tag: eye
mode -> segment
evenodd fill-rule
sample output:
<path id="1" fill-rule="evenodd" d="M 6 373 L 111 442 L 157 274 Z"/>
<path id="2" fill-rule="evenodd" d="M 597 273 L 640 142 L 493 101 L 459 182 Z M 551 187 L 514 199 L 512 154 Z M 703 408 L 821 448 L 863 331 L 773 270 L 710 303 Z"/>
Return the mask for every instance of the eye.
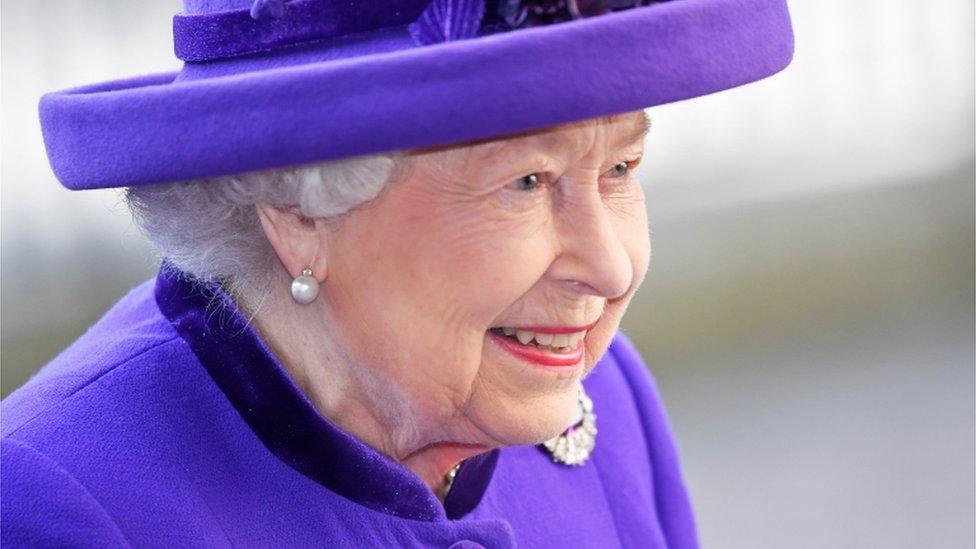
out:
<path id="1" fill-rule="evenodd" d="M 539 176 L 536 173 L 532 173 L 515 180 L 515 185 L 516 189 L 521 190 L 530 191 L 535 189 L 539 186 L 540 182 Z"/>
<path id="2" fill-rule="evenodd" d="M 627 175 L 630 171 L 630 164 L 627 162 L 619 162 L 608 172 L 610 177 L 615 178 L 621 178 Z"/>

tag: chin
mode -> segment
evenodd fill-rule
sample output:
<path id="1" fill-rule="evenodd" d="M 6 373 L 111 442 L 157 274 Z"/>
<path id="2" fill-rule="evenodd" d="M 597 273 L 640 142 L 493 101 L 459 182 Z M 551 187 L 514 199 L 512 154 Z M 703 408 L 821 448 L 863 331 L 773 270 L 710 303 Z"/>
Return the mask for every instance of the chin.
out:
<path id="1" fill-rule="evenodd" d="M 531 445 L 539 444 L 561 433 L 568 428 L 576 416 L 578 407 L 578 389 L 575 384 L 571 388 L 539 397 L 506 399 L 501 403 L 498 398 L 487 402 L 469 402 L 468 418 L 499 446 Z"/>

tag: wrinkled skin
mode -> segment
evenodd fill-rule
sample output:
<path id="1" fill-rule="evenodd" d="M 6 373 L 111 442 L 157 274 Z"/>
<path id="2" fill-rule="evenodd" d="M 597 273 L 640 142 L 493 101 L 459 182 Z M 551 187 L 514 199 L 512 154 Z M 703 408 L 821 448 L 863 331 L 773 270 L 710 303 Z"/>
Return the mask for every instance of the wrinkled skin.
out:
<path id="1" fill-rule="evenodd" d="M 344 429 L 411 468 L 435 490 L 443 474 L 459 460 L 493 447 L 538 443 L 562 431 L 574 417 L 579 384 L 604 353 L 648 267 L 650 247 L 643 190 L 632 171 L 642 157 L 646 116 L 637 111 L 494 140 L 410 152 L 398 165 L 391 182 L 376 199 L 344 216 L 339 223 L 301 222 L 269 206 L 261 206 L 262 222 L 280 260 L 281 293 L 256 321 L 304 391 L 323 414 Z M 597 321 L 585 337 L 586 352 L 582 367 L 542 368 L 506 354 L 486 333 L 491 327 L 580 326 Z M 299 307 L 287 298 L 287 283 L 311 263 L 323 290 L 313 304 Z M 538 185 L 534 187 L 521 177 L 536 173 Z"/>

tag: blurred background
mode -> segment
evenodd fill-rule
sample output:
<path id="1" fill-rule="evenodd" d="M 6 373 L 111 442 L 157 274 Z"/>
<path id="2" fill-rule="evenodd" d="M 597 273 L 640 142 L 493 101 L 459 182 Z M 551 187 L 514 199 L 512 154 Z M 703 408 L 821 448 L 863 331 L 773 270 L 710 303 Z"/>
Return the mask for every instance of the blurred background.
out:
<path id="1" fill-rule="evenodd" d="M 755 85 L 650 110 L 654 126 L 640 175 L 646 187 L 654 241 L 651 271 L 623 326 L 650 363 L 673 423 L 704 546 L 720 548 L 847 547 L 961 548 L 974 546 L 974 413 L 974 146 L 974 5 L 972 0 L 806 0 L 792 2 L 797 45 L 795 61 L 785 72 Z M 36 115 L 37 98 L 46 91 L 130 75 L 179 69 L 171 47 L 170 16 L 179 10 L 179 1 L 4 0 L 0 8 L 0 210 L 2 310 L 0 381 L 3 396 L 18 387 L 133 286 L 155 273 L 156 257 L 131 222 L 116 191 L 71 193 L 58 186 L 46 163 Z"/>

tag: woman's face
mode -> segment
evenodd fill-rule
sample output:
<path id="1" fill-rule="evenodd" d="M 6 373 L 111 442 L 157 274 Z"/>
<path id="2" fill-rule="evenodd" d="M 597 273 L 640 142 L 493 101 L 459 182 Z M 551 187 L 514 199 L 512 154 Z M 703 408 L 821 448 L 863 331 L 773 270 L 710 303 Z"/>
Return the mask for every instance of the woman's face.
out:
<path id="1" fill-rule="evenodd" d="M 328 238 L 328 271 L 323 291 L 339 342 L 372 392 L 373 405 L 388 410 L 388 417 L 430 438 L 427 443 L 444 441 L 493 445 L 534 444 L 557 434 L 570 423 L 575 413 L 579 383 L 605 352 L 625 310 L 648 267 L 650 248 L 643 190 L 632 171 L 641 158 L 648 119 L 641 110 L 622 115 L 585 121 L 506 139 L 411 152 L 398 167 L 392 182 L 375 201 L 350 213 Z M 575 332 L 549 342 L 552 333 L 539 336 L 546 347 L 503 335 L 513 329 L 534 332 Z"/>

